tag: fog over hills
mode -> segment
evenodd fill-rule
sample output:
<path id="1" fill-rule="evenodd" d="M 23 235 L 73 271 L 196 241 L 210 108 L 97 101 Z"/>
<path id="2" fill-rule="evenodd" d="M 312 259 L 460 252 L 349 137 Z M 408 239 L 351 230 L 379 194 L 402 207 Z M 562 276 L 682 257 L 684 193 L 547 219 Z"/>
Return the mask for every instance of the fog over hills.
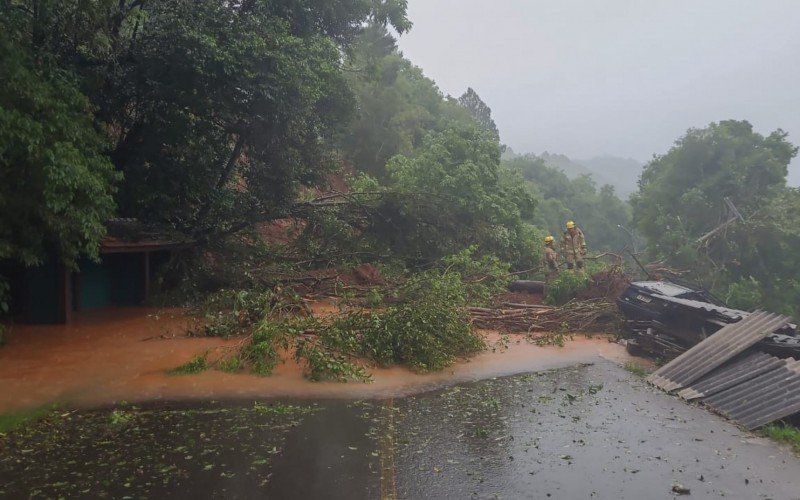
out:
<path id="1" fill-rule="evenodd" d="M 415 27 L 399 39 L 400 49 L 447 93 L 459 96 L 469 85 L 491 108 L 503 142 L 522 152 L 560 152 L 595 170 L 596 162 L 579 160 L 605 154 L 647 161 L 655 154 L 665 154 L 689 128 L 703 128 L 714 122 L 731 119 L 749 121 L 762 136 L 781 128 L 789 133 L 789 141 L 800 146 L 800 101 L 796 87 L 800 77 L 800 0 L 699 0 L 695 2 L 614 0 L 602 2 L 577 1 L 507 0 L 495 3 L 476 0 L 410 0 L 407 5 Z M 789 165 L 789 185 L 800 186 L 800 156 Z M 617 170 L 603 162 L 601 169 L 618 178 Z M 630 184 L 627 169 L 624 176 L 613 180 Z"/>
<path id="2" fill-rule="evenodd" d="M 535 155 L 543 159 L 548 167 L 562 171 L 571 179 L 584 175 L 590 175 L 599 187 L 607 184 L 613 186 L 618 197 L 625 200 L 638 189 L 638 180 L 643 167 L 642 163 L 633 159 L 607 155 L 598 156 L 586 159 L 575 160 L 563 154 L 545 152 Z M 508 147 L 503 157 L 510 158 L 518 154 Z"/>

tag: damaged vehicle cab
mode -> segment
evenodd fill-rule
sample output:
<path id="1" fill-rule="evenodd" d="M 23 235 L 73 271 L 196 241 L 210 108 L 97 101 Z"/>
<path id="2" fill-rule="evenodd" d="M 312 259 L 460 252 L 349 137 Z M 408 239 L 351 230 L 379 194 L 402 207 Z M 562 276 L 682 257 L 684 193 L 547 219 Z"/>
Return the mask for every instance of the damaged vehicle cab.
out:
<path id="1" fill-rule="evenodd" d="M 683 282 L 661 281 L 641 281 L 632 283 L 617 300 L 618 307 L 626 318 L 629 332 L 628 349 L 633 353 L 643 353 L 667 359 L 673 358 L 695 345 L 727 324 L 735 323 L 748 316 L 749 312 L 730 308 L 701 287 Z M 800 353 L 800 340 L 796 335 L 796 327 L 791 325 L 780 332 L 770 335 L 758 344 L 758 349 L 780 357 L 797 357 Z"/>

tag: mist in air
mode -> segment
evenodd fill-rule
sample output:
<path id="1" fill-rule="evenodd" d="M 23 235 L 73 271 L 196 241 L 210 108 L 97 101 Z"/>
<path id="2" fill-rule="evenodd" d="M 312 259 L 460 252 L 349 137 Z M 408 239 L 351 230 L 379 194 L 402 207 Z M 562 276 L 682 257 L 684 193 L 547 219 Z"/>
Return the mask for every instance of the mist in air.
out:
<path id="1" fill-rule="evenodd" d="M 403 53 L 435 80 L 444 93 L 459 96 L 468 87 L 474 88 L 492 109 L 503 142 L 519 153 L 556 153 L 580 160 L 606 156 L 634 159 L 640 164 L 665 151 L 688 129 L 727 119 L 749 120 L 762 135 L 779 128 L 788 132 L 791 143 L 800 144 L 800 2 L 789 0 L 731 0 L 663 1 L 611 0 L 602 2 L 576 1 L 504 0 L 495 3 L 475 0 L 410 0 L 408 8 L 415 27 L 398 41 Z M 800 185 L 800 162 L 796 158 L 790 167 L 789 184 Z"/>

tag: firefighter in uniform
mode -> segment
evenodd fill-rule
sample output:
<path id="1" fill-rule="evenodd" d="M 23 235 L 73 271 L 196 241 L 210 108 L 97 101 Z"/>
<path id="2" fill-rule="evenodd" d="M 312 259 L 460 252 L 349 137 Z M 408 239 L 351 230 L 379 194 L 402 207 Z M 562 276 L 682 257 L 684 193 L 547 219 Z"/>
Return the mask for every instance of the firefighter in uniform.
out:
<path id="1" fill-rule="evenodd" d="M 548 283 L 558 274 L 559 264 L 559 256 L 555 249 L 554 236 L 546 236 L 544 239 L 544 260 L 545 282 Z"/>
<path id="2" fill-rule="evenodd" d="M 587 248 L 584 235 L 572 220 L 566 223 L 566 230 L 563 235 L 562 248 L 564 254 L 568 269 L 572 269 L 576 267 L 581 270 L 584 266 L 584 258 L 587 253 Z"/>

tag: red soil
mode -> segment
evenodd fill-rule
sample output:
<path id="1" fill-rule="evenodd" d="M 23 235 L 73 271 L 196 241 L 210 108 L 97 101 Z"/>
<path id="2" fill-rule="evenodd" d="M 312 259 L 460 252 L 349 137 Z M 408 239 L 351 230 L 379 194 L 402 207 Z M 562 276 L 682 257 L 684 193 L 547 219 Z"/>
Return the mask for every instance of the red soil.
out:
<path id="1" fill-rule="evenodd" d="M 167 371 L 188 361 L 196 355 L 236 345 L 239 339 L 191 338 L 183 336 L 186 320 L 180 310 L 165 311 L 137 308 L 118 308 L 81 314 L 72 324 L 51 326 L 15 325 L 9 333 L 9 343 L 0 350 L 0 412 L 60 402 L 75 406 L 96 406 L 123 401 L 136 402 L 156 400 L 289 397 L 385 398 L 419 392 L 457 382 L 552 368 L 595 360 L 600 356 L 620 361 L 627 359 L 624 348 L 602 337 L 588 338 L 578 337 L 563 347 L 538 347 L 528 343 L 520 336 L 513 336 L 508 349 L 491 349 L 441 372 L 429 374 L 416 374 L 404 368 L 369 369 L 374 378 L 374 383 L 313 383 L 303 377 L 302 368 L 290 359 L 278 367 L 271 377 L 259 377 L 246 374 L 232 374 L 211 370 L 196 375 L 172 376 Z M 330 314 L 336 310 L 330 303 L 312 303 L 315 314 Z M 487 343 L 492 344 L 501 338 L 496 332 L 487 332 Z"/>

